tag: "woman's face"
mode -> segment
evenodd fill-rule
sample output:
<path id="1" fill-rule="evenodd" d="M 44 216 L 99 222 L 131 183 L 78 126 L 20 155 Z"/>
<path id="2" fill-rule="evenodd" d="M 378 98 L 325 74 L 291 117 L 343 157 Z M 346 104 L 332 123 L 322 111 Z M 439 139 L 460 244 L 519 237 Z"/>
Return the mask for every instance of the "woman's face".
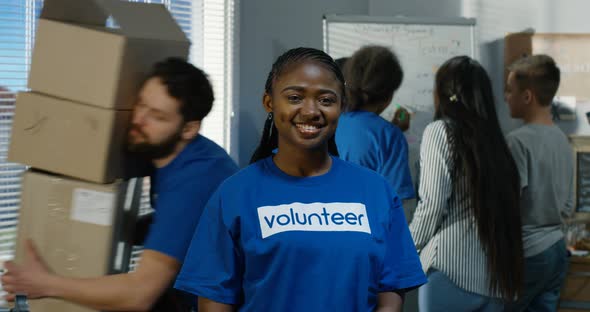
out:
<path id="1" fill-rule="evenodd" d="M 330 70 L 314 62 L 306 61 L 299 63 L 291 64 L 274 80 L 272 94 L 264 94 L 263 104 L 268 112 L 274 112 L 274 123 L 278 131 L 279 143 L 279 150 L 310 150 L 322 148 L 327 148 L 328 140 L 334 135 L 342 105 L 342 86 Z"/>

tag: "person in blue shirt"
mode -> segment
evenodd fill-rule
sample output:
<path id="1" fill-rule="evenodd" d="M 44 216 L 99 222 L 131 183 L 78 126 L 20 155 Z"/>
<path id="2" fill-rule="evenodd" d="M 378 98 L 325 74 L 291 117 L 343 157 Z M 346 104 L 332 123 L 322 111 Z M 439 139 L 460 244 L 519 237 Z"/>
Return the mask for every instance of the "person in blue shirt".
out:
<path id="1" fill-rule="evenodd" d="M 207 204 L 174 287 L 199 296 L 199 311 L 400 311 L 405 291 L 422 285 L 426 280 L 405 220 L 399 197 L 384 178 L 370 170 L 339 159 L 334 137 L 344 99 L 344 77 L 331 57 L 319 50 L 308 48 L 295 48 L 281 55 L 274 64 L 266 82 L 263 105 L 268 114 L 261 141 L 251 160 L 251 165 L 226 180 L 218 189 Z"/>
<path id="2" fill-rule="evenodd" d="M 4 266 L 9 270 L 2 278 L 3 287 L 9 294 L 9 299 L 13 299 L 15 293 L 25 293 L 30 299 L 44 297 L 59 298 L 98 310 L 175 311 L 180 308 L 188 310 L 181 300 L 169 300 L 167 304 L 155 305 L 159 298 L 171 285 L 180 269 L 198 221 L 205 205 L 211 195 L 223 180 L 238 171 L 238 167 L 222 148 L 199 133 L 202 119 L 211 111 L 213 100 L 213 90 L 205 74 L 200 70 L 184 60 L 171 58 L 157 64 L 140 90 L 133 114 L 128 140 L 130 150 L 149 157 L 156 169 L 151 187 L 155 198 L 155 215 L 149 228 L 142 255 L 136 271 L 126 274 L 80 279 L 54 275 L 47 268 L 33 246 L 29 245 L 26 263 L 22 267 L 7 261 Z"/>
<path id="3" fill-rule="evenodd" d="M 402 83 L 403 75 L 403 70 L 396 56 L 387 48 L 380 46 L 365 46 L 357 51 L 344 63 L 343 72 L 347 84 L 346 88 L 348 101 L 346 111 L 340 118 L 339 125 L 336 134 L 336 141 L 341 158 L 371 169 L 384 176 L 390 183 L 401 199 L 414 199 L 415 194 L 408 162 L 408 146 L 405 137 L 400 129 L 392 122 L 386 120 L 379 116 L 391 103 L 394 93 Z M 407 125 L 406 121 L 400 119 L 402 115 L 398 113 L 393 120 L 401 125 Z M 410 117 L 405 114 L 404 119 Z"/>

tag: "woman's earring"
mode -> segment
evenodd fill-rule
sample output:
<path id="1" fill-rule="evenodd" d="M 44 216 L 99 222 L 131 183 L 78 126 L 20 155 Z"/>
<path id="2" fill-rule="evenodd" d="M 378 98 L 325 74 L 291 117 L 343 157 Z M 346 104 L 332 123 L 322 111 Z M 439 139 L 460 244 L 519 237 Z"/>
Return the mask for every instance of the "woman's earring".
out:
<path id="1" fill-rule="evenodd" d="M 273 136 L 272 135 L 274 125 L 273 124 L 273 116 L 274 116 L 272 111 L 268 113 L 267 119 L 266 123 L 267 123 L 269 127 L 268 126 L 269 132 L 269 137 Z"/>

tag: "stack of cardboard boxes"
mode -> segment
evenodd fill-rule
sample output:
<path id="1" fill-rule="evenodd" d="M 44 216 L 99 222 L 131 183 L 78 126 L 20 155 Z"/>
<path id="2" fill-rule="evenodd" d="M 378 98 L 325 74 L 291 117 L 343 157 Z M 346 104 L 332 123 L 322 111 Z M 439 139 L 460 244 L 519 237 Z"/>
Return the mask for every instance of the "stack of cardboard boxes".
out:
<path id="1" fill-rule="evenodd" d="M 140 86 L 154 63 L 171 56 L 184 58 L 188 56 L 189 42 L 164 5 L 133 3 L 116 0 L 45 0 L 37 30 L 28 85 L 31 91 L 18 94 L 8 161 L 29 165 L 34 169 L 26 172 L 23 178 L 16 258 L 17 262 L 26 261 L 25 244 L 27 238 L 32 239 L 50 268 L 58 274 L 75 277 L 89 277 L 124 271 L 130 254 L 130 245 L 140 186 L 135 180 L 123 180 L 132 175 L 127 171 L 129 160 L 125 154 L 125 143 L 134 100 Z M 88 311 L 80 307 L 55 300 L 45 299 L 31 302 L 32 311 Z M 106 27 L 107 20 L 112 20 L 114 26 Z"/>

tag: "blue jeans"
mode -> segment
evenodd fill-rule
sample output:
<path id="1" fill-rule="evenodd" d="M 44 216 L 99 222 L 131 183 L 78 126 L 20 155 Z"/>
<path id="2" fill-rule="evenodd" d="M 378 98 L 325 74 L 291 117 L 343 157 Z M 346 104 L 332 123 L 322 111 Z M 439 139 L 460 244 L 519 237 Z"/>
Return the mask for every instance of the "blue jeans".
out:
<path id="1" fill-rule="evenodd" d="M 419 298 L 418 296 L 419 310 L 422 312 L 434 312 L 438 311 L 443 312 L 469 312 L 474 311 L 491 312 L 503 310 L 503 304 L 501 300 L 469 292 L 457 286 L 442 272 L 430 269 L 427 274 L 428 283 L 419 288 Z"/>
<path id="2" fill-rule="evenodd" d="M 560 290 L 564 281 L 567 272 L 568 264 L 566 245 L 564 240 L 560 240 L 549 248 L 541 253 L 534 256 L 525 258 L 524 292 L 516 302 L 506 306 L 506 311 L 533 311 L 537 312 L 550 311 L 556 311 L 560 294 Z"/>

